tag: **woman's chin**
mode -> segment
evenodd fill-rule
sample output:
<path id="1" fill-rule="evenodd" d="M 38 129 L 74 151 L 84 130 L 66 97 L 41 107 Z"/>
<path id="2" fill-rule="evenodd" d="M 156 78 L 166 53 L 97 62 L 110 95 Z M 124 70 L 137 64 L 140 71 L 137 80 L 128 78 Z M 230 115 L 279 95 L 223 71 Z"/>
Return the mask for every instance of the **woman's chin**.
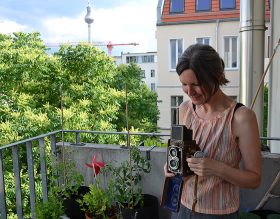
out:
<path id="1" fill-rule="evenodd" d="M 192 103 L 195 105 L 201 105 L 203 101 L 202 102 L 201 98 L 191 98 Z"/>

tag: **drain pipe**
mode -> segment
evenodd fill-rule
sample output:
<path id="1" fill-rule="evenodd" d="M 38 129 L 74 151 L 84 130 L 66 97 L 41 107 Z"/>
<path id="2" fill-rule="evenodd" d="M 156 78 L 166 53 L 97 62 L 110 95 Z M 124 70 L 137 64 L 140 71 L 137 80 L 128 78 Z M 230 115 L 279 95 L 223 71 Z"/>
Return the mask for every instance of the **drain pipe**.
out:
<path id="1" fill-rule="evenodd" d="M 264 69 L 264 42 L 265 34 L 264 36 L 265 28 L 265 1 L 261 0 L 241 0 L 240 3 L 240 71 L 240 92 L 239 101 L 249 107 L 251 106 L 254 96 L 258 90 L 258 86 L 261 80 Z M 256 114 L 260 130 L 260 134 L 262 135 L 263 125 L 263 85 L 257 98 L 253 109 Z"/>

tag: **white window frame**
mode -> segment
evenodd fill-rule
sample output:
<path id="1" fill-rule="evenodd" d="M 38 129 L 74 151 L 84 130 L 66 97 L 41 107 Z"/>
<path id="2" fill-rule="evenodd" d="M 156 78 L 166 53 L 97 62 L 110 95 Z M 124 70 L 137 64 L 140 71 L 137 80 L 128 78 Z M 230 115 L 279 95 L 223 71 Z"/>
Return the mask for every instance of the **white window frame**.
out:
<path id="1" fill-rule="evenodd" d="M 184 46 L 184 42 L 183 38 L 178 38 L 176 39 L 172 38 L 174 39 L 169 39 L 169 67 L 170 71 L 176 71 L 176 66 L 178 62 L 179 57 L 182 55 Z M 172 50 L 171 41 L 172 41 L 174 40 L 176 41 L 175 50 L 175 58 L 176 62 L 174 66 L 171 65 L 173 64 L 172 61 L 173 61 L 172 56 Z M 179 54 L 178 47 L 178 43 L 181 39 L 182 43 L 181 48 L 182 49 L 181 54 Z"/>
<path id="2" fill-rule="evenodd" d="M 155 78 L 155 69 L 151 69 L 150 72 L 150 76 L 151 78 Z"/>
<path id="3" fill-rule="evenodd" d="M 222 57 L 224 61 L 225 65 L 225 70 L 237 70 L 239 67 L 239 42 L 238 44 L 239 40 L 239 37 L 235 35 L 227 35 L 223 36 L 223 57 Z M 229 53 L 229 59 L 231 64 L 232 62 L 232 39 L 235 38 L 236 38 L 237 46 L 237 50 L 236 54 L 237 52 L 236 63 L 237 61 L 236 67 L 228 66 L 226 66 L 225 53 L 225 39 L 228 38 L 230 39 L 229 47 L 231 48 L 229 48 L 230 52 Z"/>
<path id="4" fill-rule="evenodd" d="M 157 92 L 156 91 L 156 83 L 151 83 L 150 85 L 151 91 Z"/>
<path id="5" fill-rule="evenodd" d="M 209 44 L 211 47 L 212 43 L 211 37 L 206 36 L 204 37 L 196 37 L 195 39 L 195 43 L 199 43 L 196 41 L 199 39 L 203 39 L 203 44 L 205 44 L 205 40 L 208 39 L 209 39 Z M 207 43 L 206 45 L 208 45 Z"/>
<path id="6" fill-rule="evenodd" d="M 184 101 L 184 97 L 181 95 L 173 95 L 171 96 L 170 97 L 170 111 L 171 119 L 170 121 L 171 125 L 175 124 L 179 124 L 179 107 L 181 103 L 179 103 L 179 98 L 182 98 L 182 102 Z M 172 123 L 173 115 L 172 113 L 173 109 L 176 113 L 176 118 L 174 119 L 176 119 L 175 123 Z M 172 98 L 175 98 L 176 103 L 173 107 L 172 102 Z"/>

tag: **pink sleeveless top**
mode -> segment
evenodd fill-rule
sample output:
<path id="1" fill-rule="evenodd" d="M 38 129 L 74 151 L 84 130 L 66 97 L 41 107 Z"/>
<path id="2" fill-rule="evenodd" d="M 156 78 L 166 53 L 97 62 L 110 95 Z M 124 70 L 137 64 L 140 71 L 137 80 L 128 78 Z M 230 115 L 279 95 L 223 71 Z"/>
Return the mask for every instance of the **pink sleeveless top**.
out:
<path id="1" fill-rule="evenodd" d="M 232 133 L 231 126 L 234 110 L 236 103 L 233 104 L 222 113 L 215 117 L 208 120 L 206 119 L 199 118 L 193 108 L 191 100 L 184 103 L 185 109 L 185 116 L 183 121 L 187 128 L 193 129 L 193 139 L 195 139 L 201 150 L 210 158 L 223 162 L 232 167 L 239 168 L 239 164 L 241 159 L 241 154 L 238 146 L 235 141 Z M 206 177 L 198 177 L 197 196 L 197 203 L 195 209 L 196 212 L 207 214 L 228 214 L 237 211 L 239 207 L 239 187 L 232 184 L 216 176 L 208 176 Z M 194 176 L 185 181 L 184 183 L 181 201 L 183 205 L 190 209 L 192 208 L 194 193 Z"/>

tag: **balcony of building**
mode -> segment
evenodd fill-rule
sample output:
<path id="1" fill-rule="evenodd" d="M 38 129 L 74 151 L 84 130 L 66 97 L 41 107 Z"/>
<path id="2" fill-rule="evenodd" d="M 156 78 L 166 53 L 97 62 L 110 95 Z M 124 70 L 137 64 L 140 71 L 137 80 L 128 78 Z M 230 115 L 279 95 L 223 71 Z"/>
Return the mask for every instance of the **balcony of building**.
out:
<path id="1" fill-rule="evenodd" d="M 43 201 L 48 200 L 48 194 L 51 169 L 50 161 L 54 161 L 53 157 L 57 158 L 60 162 L 64 159 L 68 159 L 74 162 L 77 171 L 83 175 L 84 179 L 84 185 L 90 185 L 93 179 L 92 170 L 86 167 L 85 163 L 90 163 L 93 155 L 100 161 L 107 163 L 114 161 L 116 164 L 129 159 L 128 153 L 129 149 L 121 145 L 103 144 L 98 144 L 98 142 L 81 142 L 80 140 L 82 135 L 122 135 L 126 137 L 135 135 L 160 136 L 160 134 L 154 133 L 138 133 L 116 132 L 84 131 L 74 130 L 59 130 L 0 147 L 0 212 L 1 219 L 7 219 L 12 210 L 7 208 L 7 200 L 12 201 L 15 209 L 17 218 L 36 218 L 35 213 L 35 206 L 36 196 L 40 190 Z M 240 211 L 265 210 L 280 212 L 279 200 L 280 188 L 279 177 L 280 179 L 280 154 L 274 154 L 267 151 L 262 151 L 262 176 L 261 185 L 256 189 L 241 189 L 240 194 Z M 163 166 L 166 161 L 166 147 L 158 147 L 154 145 L 138 146 L 143 156 L 151 162 L 151 172 L 143 174 L 141 183 L 143 193 L 156 196 L 160 204 L 160 201 L 163 193 L 164 179 Z M 170 218 L 170 212 L 162 207 L 159 207 L 159 218 Z M 14 185 L 7 184 L 7 175 L 12 168 Z M 71 140 L 67 142 L 62 140 L 66 135 Z M 11 192 L 11 186 L 14 193 L 7 193 L 8 187 Z M 23 185 L 28 187 L 23 194 Z M 280 139 L 264 139 L 267 140 L 279 141 Z M 28 213 L 23 209 L 31 209 Z"/>

